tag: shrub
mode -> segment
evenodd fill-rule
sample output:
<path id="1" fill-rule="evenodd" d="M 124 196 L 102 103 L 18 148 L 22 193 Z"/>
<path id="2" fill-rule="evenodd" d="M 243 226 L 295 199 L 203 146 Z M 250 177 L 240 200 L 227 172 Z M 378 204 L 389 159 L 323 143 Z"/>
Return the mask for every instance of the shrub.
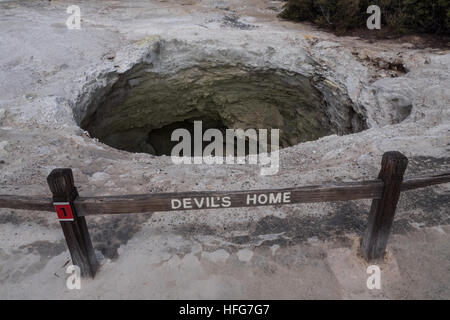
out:
<path id="1" fill-rule="evenodd" d="M 281 12 L 280 17 L 287 19 L 299 21 L 310 21 L 321 26 L 325 26 L 335 29 L 347 29 L 365 27 L 366 21 L 369 16 L 366 12 L 368 6 L 374 4 L 380 6 L 382 17 L 382 25 L 390 28 L 399 33 L 409 31 L 443 34 L 450 34 L 450 0 L 430 0 L 426 1 L 422 0 L 288 0 L 283 11 Z"/>

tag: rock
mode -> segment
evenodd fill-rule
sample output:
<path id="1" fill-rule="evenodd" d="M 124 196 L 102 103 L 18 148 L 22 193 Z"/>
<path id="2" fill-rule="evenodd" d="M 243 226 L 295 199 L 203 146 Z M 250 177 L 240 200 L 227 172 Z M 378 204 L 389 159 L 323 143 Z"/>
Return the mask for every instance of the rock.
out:
<path id="1" fill-rule="evenodd" d="M 242 249 L 237 252 L 238 259 L 240 260 L 240 261 L 248 263 L 251 259 L 251 257 L 252 259 L 254 252 L 248 249 Z"/>
<path id="2" fill-rule="evenodd" d="M 411 49 L 415 48 L 415 45 L 411 43 L 403 43 L 401 46 L 404 48 Z"/>
<path id="3" fill-rule="evenodd" d="M 0 124 L 6 119 L 7 115 L 7 113 L 5 109 L 4 108 L 0 108 Z"/>
<path id="4" fill-rule="evenodd" d="M 0 141 L 0 156 L 4 157 L 7 156 L 8 153 L 5 148 L 9 145 L 8 141 Z"/>

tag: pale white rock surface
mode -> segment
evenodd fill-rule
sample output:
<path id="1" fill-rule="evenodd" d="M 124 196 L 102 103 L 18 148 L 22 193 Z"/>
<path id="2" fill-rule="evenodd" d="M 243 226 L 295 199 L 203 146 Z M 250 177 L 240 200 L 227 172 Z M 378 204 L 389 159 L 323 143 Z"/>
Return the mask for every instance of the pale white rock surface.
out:
<path id="1" fill-rule="evenodd" d="M 373 43 L 350 37 L 337 37 L 308 25 L 279 20 L 276 16 L 284 2 L 263 0 L 179 1 L 75 1 L 81 7 L 81 30 L 67 30 L 67 1 L 0 1 L 0 194 L 50 196 L 45 177 L 56 167 L 72 167 L 79 193 L 84 196 L 202 190 L 233 190 L 289 187 L 320 183 L 372 179 L 378 175 L 382 153 L 396 149 L 410 158 L 407 176 L 442 172 L 450 170 L 450 52 L 438 49 L 417 49 L 397 41 L 380 41 Z M 402 194 L 388 248 L 392 259 L 385 261 L 382 290 L 374 292 L 366 288 L 366 263 L 358 258 L 354 248 L 365 227 L 370 201 L 292 205 L 268 207 L 91 217 L 86 218 L 94 245 L 105 257 L 95 279 L 82 281 L 82 290 L 68 290 L 65 286 L 65 265 L 70 258 L 55 214 L 0 209 L 0 298 L 55 298 L 59 299 L 120 298 L 254 298 L 417 298 L 448 299 L 450 295 L 448 270 L 450 266 L 449 184 Z M 153 72 L 170 75 L 201 63 L 212 65 L 229 65 L 268 70 L 282 70 L 310 78 L 326 101 L 331 121 L 345 120 L 357 127 L 358 122 L 348 114 L 349 110 L 364 117 L 368 130 L 348 135 L 332 135 L 281 150 L 279 173 L 262 177 L 258 166 L 246 165 L 174 165 L 169 157 L 117 150 L 89 136 L 78 124 L 95 111 L 91 107 L 130 70 L 144 64 Z M 402 65 L 404 70 L 394 70 L 391 65 Z"/>

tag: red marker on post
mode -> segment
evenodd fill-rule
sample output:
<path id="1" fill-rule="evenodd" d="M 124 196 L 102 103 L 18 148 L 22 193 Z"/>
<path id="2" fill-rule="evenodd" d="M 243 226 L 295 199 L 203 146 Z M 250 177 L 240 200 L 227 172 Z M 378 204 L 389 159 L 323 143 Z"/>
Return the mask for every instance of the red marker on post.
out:
<path id="1" fill-rule="evenodd" d="M 54 202 L 53 204 L 57 213 L 59 221 L 74 221 L 74 219 L 70 203 L 68 202 Z"/>

